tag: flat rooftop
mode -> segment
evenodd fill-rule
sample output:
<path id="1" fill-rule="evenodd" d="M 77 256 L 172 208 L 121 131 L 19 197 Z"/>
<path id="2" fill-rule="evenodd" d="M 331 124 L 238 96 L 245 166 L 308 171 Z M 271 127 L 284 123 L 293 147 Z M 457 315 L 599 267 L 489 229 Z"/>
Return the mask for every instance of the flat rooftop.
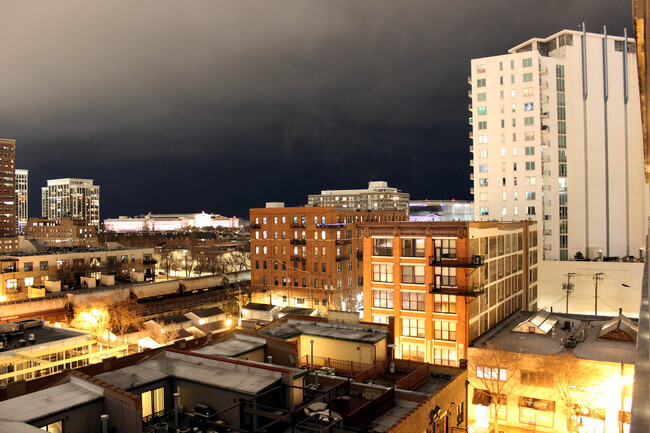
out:
<path id="1" fill-rule="evenodd" d="M 584 315 L 550 313 L 549 318 L 558 320 L 553 330 L 549 330 L 547 334 L 539 334 L 513 331 L 519 324 L 535 316 L 538 312 L 518 312 L 513 315 L 482 336 L 471 345 L 471 347 L 478 347 L 490 342 L 508 351 L 541 355 L 572 354 L 578 358 L 598 361 L 630 364 L 634 364 L 636 346 L 634 342 L 603 339 L 598 339 L 602 326 L 612 318 L 599 317 Z M 575 348 L 564 347 L 561 343 L 563 339 L 581 335 L 583 328 L 585 334 L 584 341 L 578 342 Z M 563 330 L 566 321 L 572 324 L 572 330 Z"/>
<path id="2" fill-rule="evenodd" d="M 13 429 L 2 429 L 3 422 L 31 422 L 55 414 L 59 414 L 69 409 L 102 399 L 104 390 L 101 386 L 92 384 L 82 379 L 73 376 L 68 383 L 10 399 L 0 402 L 0 430 L 15 432 Z"/>
<path id="3" fill-rule="evenodd" d="M 260 334 L 274 337 L 282 339 L 289 339 L 301 335 L 305 335 L 374 344 L 388 337 L 387 330 L 357 325 L 353 325 L 338 323 L 289 319 L 286 323 L 261 331 Z"/>
<path id="4" fill-rule="evenodd" d="M 195 356 L 167 351 L 164 357 L 143 362 L 139 364 L 94 376 L 99 379 L 126 390 L 132 389 L 170 378 L 174 378 L 249 395 L 256 395 L 279 384 L 281 380 L 281 372 L 226 361 L 208 359 L 204 357 Z"/>
<path id="5" fill-rule="evenodd" d="M 230 339 L 203 347 L 192 352 L 214 356 L 235 357 L 266 347 L 266 340 L 263 338 L 239 334 L 234 334 Z"/>
<path id="6" fill-rule="evenodd" d="M 60 328 L 47 326 L 40 326 L 38 327 L 28 328 L 23 331 L 3 334 L 6 340 L 4 351 L 0 353 L 0 358 L 5 354 L 10 354 L 14 351 L 28 350 L 33 348 L 37 348 L 44 344 L 80 337 L 89 335 L 83 332 Z M 34 335 L 34 343 L 29 342 L 30 333 Z M 25 340 L 25 345 L 21 345 L 20 340 Z M 2 338 L 2 334 L 0 334 L 0 341 L 4 341 Z"/>

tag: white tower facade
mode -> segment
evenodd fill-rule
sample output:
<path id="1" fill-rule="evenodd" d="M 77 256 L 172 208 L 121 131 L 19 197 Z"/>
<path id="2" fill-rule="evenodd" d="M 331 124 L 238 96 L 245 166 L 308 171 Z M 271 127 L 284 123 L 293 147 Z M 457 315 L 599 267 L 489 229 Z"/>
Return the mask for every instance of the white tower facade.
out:
<path id="1" fill-rule="evenodd" d="M 85 220 L 87 225 L 93 225 L 99 228 L 100 214 L 99 210 L 100 200 L 100 187 L 93 184 L 93 179 L 80 179 L 66 178 L 64 179 L 47 180 L 47 187 L 42 187 L 42 217 L 53 219 L 64 217 L 68 217 Z"/>
<path id="2" fill-rule="evenodd" d="M 28 219 L 28 177 L 29 171 L 25 169 L 15 169 L 16 211 L 17 233 L 24 233 L 24 228 L 26 227 Z"/>
<path id="3" fill-rule="evenodd" d="M 648 187 L 644 181 L 643 146 L 637 68 L 634 39 L 575 31 L 565 30 L 546 38 L 534 38 L 509 50 L 509 54 L 472 60 L 470 83 L 473 166 L 475 216 L 476 220 L 506 220 L 535 219 L 541 222 L 544 260 L 569 260 L 578 252 L 590 258 L 638 255 L 644 244 L 648 212 Z"/>

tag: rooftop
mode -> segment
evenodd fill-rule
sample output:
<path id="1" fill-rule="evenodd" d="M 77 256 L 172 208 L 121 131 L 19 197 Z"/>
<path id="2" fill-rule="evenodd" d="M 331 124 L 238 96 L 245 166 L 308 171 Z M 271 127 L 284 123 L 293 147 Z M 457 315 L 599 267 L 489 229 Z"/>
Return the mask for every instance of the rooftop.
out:
<path id="1" fill-rule="evenodd" d="M 277 306 L 269 304 L 264 304 L 258 303 L 250 302 L 243 307 L 243 308 L 248 310 L 263 311 L 270 311 L 277 307 Z"/>
<path id="2" fill-rule="evenodd" d="M 202 318 L 220 315 L 225 313 L 221 308 L 217 307 L 214 307 L 210 308 L 205 308 L 191 311 L 193 314 L 200 318 Z"/>
<path id="3" fill-rule="evenodd" d="M 388 337 L 387 330 L 383 329 L 338 323 L 289 319 L 286 322 L 274 327 L 261 330 L 260 334 L 274 337 L 282 339 L 287 339 L 302 335 L 310 335 L 320 337 L 374 344 Z"/>
<path id="4" fill-rule="evenodd" d="M 244 364 L 233 362 L 226 359 L 214 359 L 183 353 L 166 351 L 163 358 L 150 360 L 118 370 L 97 375 L 97 378 L 123 389 L 129 390 L 172 377 L 217 388 L 229 390 L 250 395 L 256 395 L 278 384 L 281 378 L 280 371 L 258 368 Z"/>
<path id="5" fill-rule="evenodd" d="M 52 414 L 57 414 L 74 407 L 84 405 L 96 400 L 103 399 L 103 387 L 89 383 L 85 380 L 73 376 L 68 383 L 10 399 L 0 403 L 0 431 L 23 431 L 10 429 L 2 423 L 9 421 L 16 422 L 28 422 L 40 419 Z"/>
<path id="6" fill-rule="evenodd" d="M 227 340 L 220 342 L 195 350 L 194 352 L 208 355 L 217 356 L 236 357 L 265 347 L 267 341 L 263 338 L 240 334 L 235 334 Z"/>
<path id="7" fill-rule="evenodd" d="M 4 342 L 4 352 L 0 352 L 0 356 L 9 355 L 14 351 L 29 350 L 44 344 L 74 338 L 87 336 L 88 334 L 83 332 L 54 327 L 46 326 L 40 321 L 33 322 L 41 322 L 36 326 L 23 329 L 9 330 L 12 324 L 7 324 L 3 327 L 6 332 L 0 332 L 0 342 Z M 29 339 L 33 333 L 34 338 L 33 342 Z"/>
<path id="8" fill-rule="evenodd" d="M 541 355 L 553 355 L 570 353 L 578 358 L 598 361 L 633 364 L 635 357 L 635 342 L 605 339 L 599 339 L 602 327 L 611 319 L 600 317 L 583 315 L 552 313 L 543 316 L 536 312 L 517 312 L 505 320 L 474 342 L 473 347 L 480 346 L 490 342 L 508 351 Z M 524 323 L 534 321 L 540 324 L 539 329 L 548 329 L 548 333 L 518 332 L 514 330 Z M 576 347 L 571 347 L 561 343 L 569 338 L 576 338 Z M 544 323 L 552 323 L 550 327 L 545 327 Z"/>

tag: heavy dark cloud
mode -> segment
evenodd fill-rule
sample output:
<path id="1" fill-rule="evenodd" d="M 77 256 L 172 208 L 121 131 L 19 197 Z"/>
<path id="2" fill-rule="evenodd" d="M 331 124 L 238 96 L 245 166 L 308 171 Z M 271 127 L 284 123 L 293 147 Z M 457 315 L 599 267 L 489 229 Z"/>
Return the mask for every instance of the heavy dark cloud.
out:
<path id="1" fill-rule="evenodd" d="M 583 0 L 329 1 L 187 1 L 93 2 L 60 0 L 45 2 L 1 2 L 0 7 L 0 136 L 17 139 L 17 167 L 30 169 L 30 215 L 40 215 L 40 188 L 49 177 L 89 177 L 102 187 L 102 218 L 151 212 L 189 212 L 201 210 L 246 216 L 248 208 L 263 206 L 265 201 L 284 201 L 289 205 L 304 204 L 307 195 L 323 189 L 364 187 L 368 180 L 384 180 L 417 198 L 470 199 L 467 78 L 471 58 L 496 55 L 532 37 L 545 37 L 564 28 L 576 29 L 585 20 L 588 30 L 600 32 L 605 24 L 610 34 L 621 35 L 625 26 L 632 35 L 631 3 L 617 0 Z"/>

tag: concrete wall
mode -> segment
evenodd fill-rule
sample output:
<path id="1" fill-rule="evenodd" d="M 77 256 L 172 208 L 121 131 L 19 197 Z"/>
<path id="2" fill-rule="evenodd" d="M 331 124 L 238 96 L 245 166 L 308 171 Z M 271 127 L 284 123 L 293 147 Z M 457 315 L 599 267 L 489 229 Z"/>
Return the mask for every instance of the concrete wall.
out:
<path id="1" fill-rule="evenodd" d="M 100 417 L 104 412 L 103 403 L 101 399 L 91 403 L 73 408 L 62 412 L 58 412 L 54 415 L 40 419 L 36 421 L 29 422 L 29 424 L 40 428 L 63 419 L 63 430 L 67 433 L 102 433 L 102 426 Z"/>
<path id="2" fill-rule="evenodd" d="M 577 275 L 570 280 L 574 285 L 574 290 L 569 299 L 569 313 L 594 314 L 594 283 L 593 276 L 597 273 L 603 273 L 603 280 L 599 283 L 598 294 L 598 315 L 618 315 L 618 308 L 623 308 L 623 312 L 626 316 L 638 317 L 640 306 L 640 291 L 644 263 L 618 262 L 556 261 L 541 261 L 539 265 L 538 298 L 538 307 L 550 310 L 551 305 L 554 311 L 566 312 L 566 300 L 565 293 L 562 289 L 562 284 L 567 282 L 566 273 L 573 273 Z M 631 287 L 626 287 L 621 284 L 626 284 Z"/>

